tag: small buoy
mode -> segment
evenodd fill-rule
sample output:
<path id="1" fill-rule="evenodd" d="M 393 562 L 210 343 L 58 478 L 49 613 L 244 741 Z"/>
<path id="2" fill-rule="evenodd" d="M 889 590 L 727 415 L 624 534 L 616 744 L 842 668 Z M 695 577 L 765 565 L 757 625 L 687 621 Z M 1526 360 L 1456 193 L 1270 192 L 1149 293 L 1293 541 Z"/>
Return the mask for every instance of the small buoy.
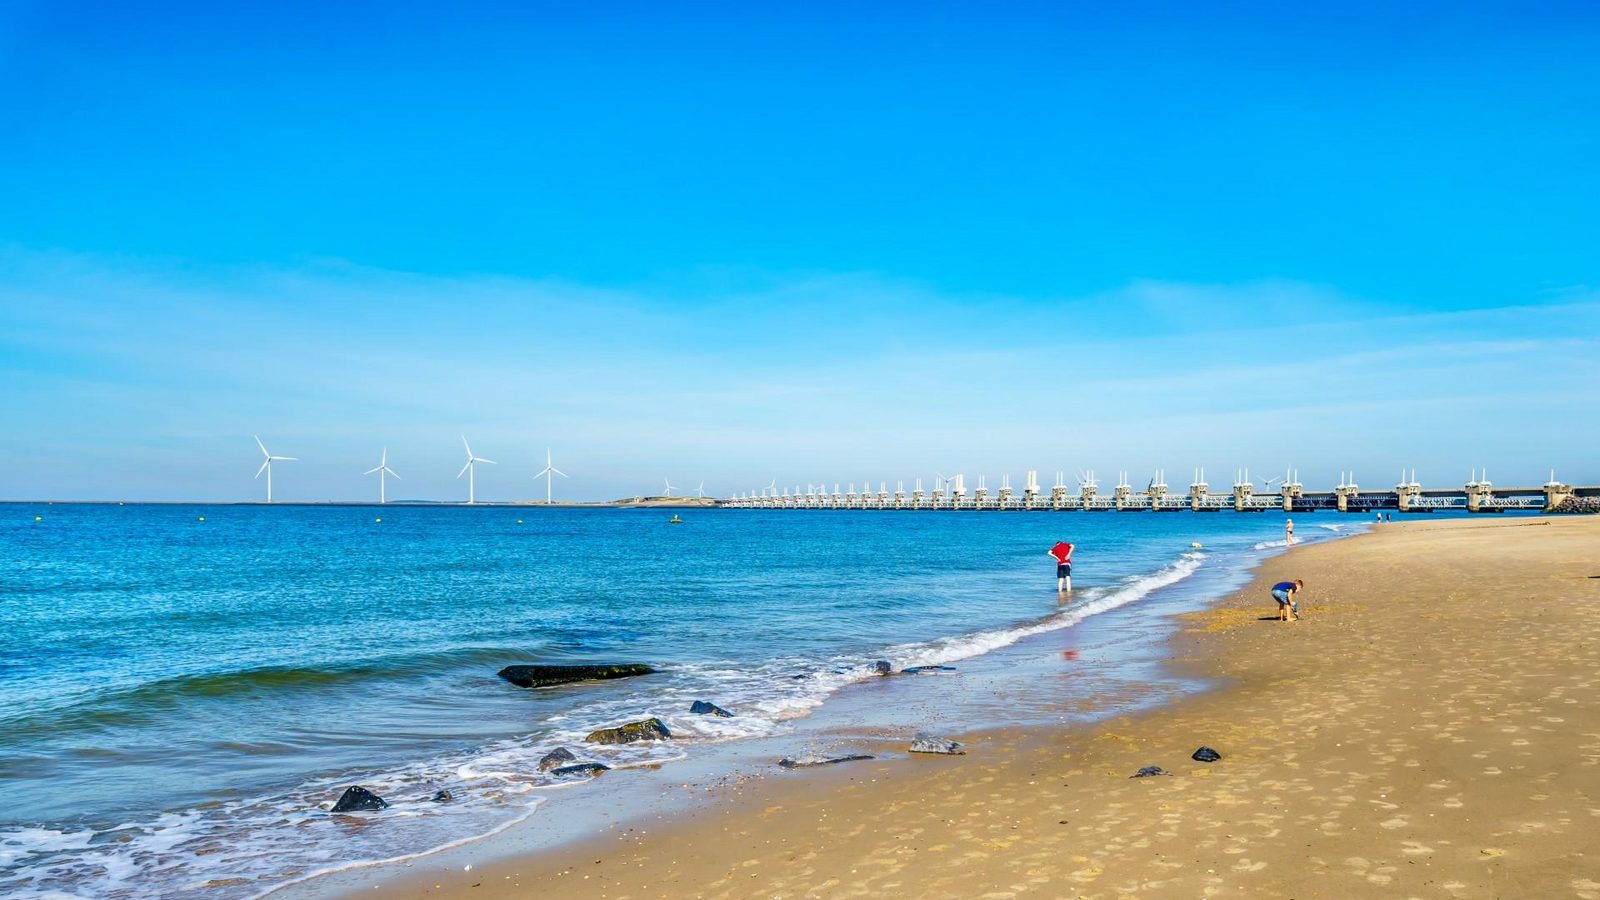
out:
<path id="1" fill-rule="evenodd" d="M 515 523 L 519 525 L 523 524 L 523 520 L 521 519 L 517 519 Z"/>
<path id="2" fill-rule="evenodd" d="M 375 517 L 375 523 L 381 523 L 382 520 L 381 517 Z"/>
<path id="3" fill-rule="evenodd" d="M 1198 542 L 1192 542 L 1190 546 L 1193 549 L 1202 549 L 1202 544 Z"/>
<path id="4" fill-rule="evenodd" d="M 34 521 L 42 521 L 42 516 L 37 515 L 34 517 Z"/>
<path id="5" fill-rule="evenodd" d="M 199 522 L 203 522 L 205 521 L 205 517 L 203 516 L 199 516 L 198 519 Z"/>

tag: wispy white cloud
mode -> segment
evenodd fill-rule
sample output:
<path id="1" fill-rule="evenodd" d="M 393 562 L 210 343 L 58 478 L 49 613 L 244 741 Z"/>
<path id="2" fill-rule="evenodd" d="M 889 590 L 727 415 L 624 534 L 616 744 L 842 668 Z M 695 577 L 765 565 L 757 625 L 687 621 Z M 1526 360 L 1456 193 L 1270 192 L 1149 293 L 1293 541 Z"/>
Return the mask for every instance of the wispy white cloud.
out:
<path id="1" fill-rule="evenodd" d="M 1237 464 L 1272 464 L 1291 451 L 1303 469 L 1375 465 L 1391 447 L 1450 466 L 1467 457 L 1503 468 L 1565 460 L 1597 436 L 1600 296 L 1576 288 L 1541 304 L 1443 310 L 1344 297 L 1331 287 L 1280 281 L 1210 286 L 1138 281 L 1117 292 L 1046 300 L 946 294 L 928 285 L 867 273 L 785 276 L 714 272 L 622 289 L 488 276 L 432 277 L 317 261 L 295 269 L 252 267 L 220 271 L 11 249 L 0 250 L 0 410 L 10 425 L 0 437 L 0 495 L 252 496 L 249 434 L 262 430 L 294 444 L 305 462 L 283 490 L 309 497 L 363 496 L 364 484 L 347 473 L 375 444 L 388 443 L 412 463 L 406 486 L 422 495 L 452 496 L 456 433 L 465 429 L 506 457 L 534 456 L 549 442 L 578 458 L 586 496 L 614 496 L 645 489 L 664 471 L 689 471 L 726 491 L 770 478 L 912 477 L 933 466 L 1073 468 L 1082 460 L 1127 467 L 1183 465 L 1184 455 L 1237 455 Z M 488 494 L 526 495 L 523 474 L 508 466 Z M 136 466 L 103 452 L 111 438 L 142 450 Z M 1544 459 L 1529 451 L 1530 435 L 1544 435 Z M 1562 432 L 1548 431 L 1552 408 L 1561 410 Z"/>

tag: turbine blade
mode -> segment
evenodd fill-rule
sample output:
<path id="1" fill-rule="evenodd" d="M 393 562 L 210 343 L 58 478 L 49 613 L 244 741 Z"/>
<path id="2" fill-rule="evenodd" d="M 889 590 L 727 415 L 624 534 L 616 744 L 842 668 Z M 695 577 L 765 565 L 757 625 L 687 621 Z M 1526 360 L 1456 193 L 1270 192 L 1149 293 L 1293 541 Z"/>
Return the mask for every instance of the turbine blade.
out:
<path id="1" fill-rule="evenodd" d="M 381 466 L 379 467 L 375 467 L 371 469 L 367 470 L 363 473 L 364 475 L 368 474 L 372 474 L 378 472 L 385 467 Z"/>
<path id="2" fill-rule="evenodd" d="M 266 459 L 258 470 L 254 478 L 259 478 L 262 473 L 270 466 L 270 458 Z"/>
<path id="3" fill-rule="evenodd" d="M 475 458 L 475 461 L 488 464 L 497 464 L 495 461 L 487 459 L 479 458 Z"/>
<path id="4" fill-rule="evenodd" d="M 547 467 L 536 474 L 534 478 L 542 477 L 546 476 L 553 471 L 552 467 L 547 466 Z"/>
<path id="5" fill-rule="evenodd" d="M 466 438 L 462 435 L 463 444 L 466 449 L 467 454 L 470 458 L 473 455 L 468 442 Z"/>
<path id="6" fill-rule="evenodd" d="M 287 461 L 296 461 L 298 458 L 283 456 L 273 456 L 269 458 L 274 460 Z"/>
<path id="7" fill-rule="evenodd" d="M 556 474 L 560 475 L 563 477 L 570 477 L 565 473 L 560 470 L 552 468 L 551 472 L 552 470 Z"/>
<path id="8" fill-rule="evenodd" d="M 458 474 L 458 479 L 466 474 L 467 470 L 472 466 L 472 462 L 470 459 L 463 467 Z"/>
<path id="9" fill-rule="evenodd" d="M 255 440 L 265 456 L 270 456 L 270 454 L 267 450 L 259 437 L 260 436 L 255 436 Z"/>
<path id="10" fill-rule="evenodd" d="M 397 473 L 385 466 L 384 471 L 390 476 L 394 477 L 398 480 L 403 480 Z"/>

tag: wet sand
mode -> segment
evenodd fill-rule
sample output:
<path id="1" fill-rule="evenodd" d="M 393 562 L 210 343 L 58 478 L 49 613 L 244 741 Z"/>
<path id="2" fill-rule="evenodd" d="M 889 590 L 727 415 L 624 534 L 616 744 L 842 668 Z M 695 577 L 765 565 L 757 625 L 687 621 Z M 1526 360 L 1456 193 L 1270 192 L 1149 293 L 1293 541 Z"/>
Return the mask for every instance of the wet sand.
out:
<path id="1" fill-rule="evenodd" d="M 1173 667 L 1215 683 L 1215 689 L 1150 712 L 1090 726 L 967 734 L 968 755 L 851 763 L 724 787 L 708 802 L 650 827 L 614 827 L 565 848 L 462 870 L 419 859 L 400 880 L 373 870 L 368 895 L 506 897 L 1149 897 L 1600 897 L 1600 714 L 1600 518 L 1444 520 L 1398 523 L 1355 538 L 1297 549 L 1265 563 L 1255 584 L 1204 612 L 1183 615 L 1171 644 Z M 1300 623 L 1279 624 L 1266 585 L 1297 576 L 1309 585 Z M 1189 759 L 1202 744 L 1224 757 L 1210 765 Z M 1172 777 L 1129 778 L 1152 764 Z"/>

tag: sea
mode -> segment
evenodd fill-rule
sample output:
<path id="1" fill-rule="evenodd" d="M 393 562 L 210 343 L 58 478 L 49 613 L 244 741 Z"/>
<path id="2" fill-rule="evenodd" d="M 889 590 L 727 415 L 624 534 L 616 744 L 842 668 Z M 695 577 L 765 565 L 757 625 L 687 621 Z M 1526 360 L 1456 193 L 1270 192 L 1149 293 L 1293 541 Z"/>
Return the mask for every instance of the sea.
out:
<path id="1" fill-rule="evenodd" d="M 537 772 L 537 760 L 558 745 L 613 768 L 603 779 L 625 785 L 629 770 L 713 759 L 717 747 L 816 745 L 806 731 L 879 679 L 873 665 L 953 667 L 947 678 L 918 678 L 908 687 L 932 697 L 1044 635 L 1091 634 L 1101 621 L 1158 641 L 1163 626 L 1135 610 L 1197 608 L 1244 582 L 1253 565 L 1283 548 L 1283 514 L 972 513 L 893 511 L 680 510 L 599 508 L 13 504 L 0 506 L 0 897 L 256 897 L 283 891 L 320 875 L 453 848 L 583 802 L 589 779 Z M 643 662 L 655 675 L 528 690 L 496 677 L 510 663 Z M 653 716 L 668 724 L 673 740 L 606 747 L 582 742 L 589 731 Z M 1359 516 L 1298 515 L 1297 538 L 1313 543 L 1364 529 Z M 358 783 L 391 801 L 386 810 L 335 816 L 328 810 L 346 787 Z M 1050 548 L 1060 538 L 1076 543 L 1072 601 L 1059 605 Z M 730 719 L 689 713 L 692 702 L 707 699 L 735 713 Z M 1100 682 L 1064 680 L 1050 690 L 1094 694 Z"/>

